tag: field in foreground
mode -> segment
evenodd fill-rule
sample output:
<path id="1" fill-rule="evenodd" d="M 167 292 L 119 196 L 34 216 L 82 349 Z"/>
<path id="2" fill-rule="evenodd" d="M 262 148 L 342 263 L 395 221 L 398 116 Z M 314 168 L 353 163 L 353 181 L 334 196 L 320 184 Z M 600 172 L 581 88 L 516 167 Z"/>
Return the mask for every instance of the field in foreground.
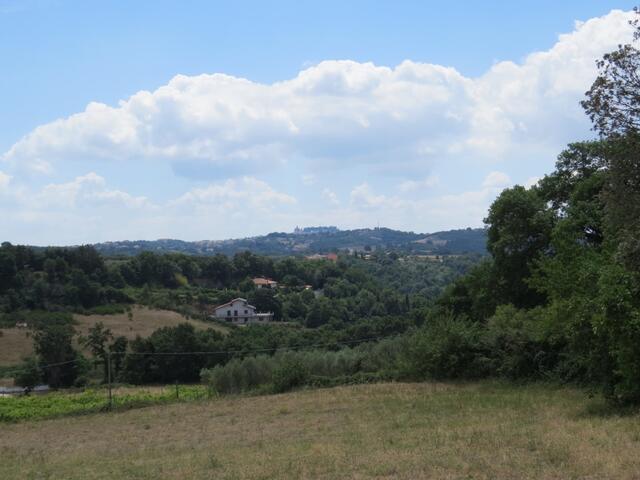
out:
<path id="1" fill-rule="evenodd" d="M 640 415 L 612 415 L 599 400 L 589 399 L 580 391 L 539 385 L 518 387 L 486 382 L 469 384 L 384 384 L 303 391 L 275 396 L 223 398 L 214 400 L 151 407 L 123 412 L 4 425 L 0 437 L 0 478 L 105 479 L 109 478 L 162 479 L 400 478 L 489 479 L 497 478 L 584 479 L 630 479 L 640 477 Z"/>

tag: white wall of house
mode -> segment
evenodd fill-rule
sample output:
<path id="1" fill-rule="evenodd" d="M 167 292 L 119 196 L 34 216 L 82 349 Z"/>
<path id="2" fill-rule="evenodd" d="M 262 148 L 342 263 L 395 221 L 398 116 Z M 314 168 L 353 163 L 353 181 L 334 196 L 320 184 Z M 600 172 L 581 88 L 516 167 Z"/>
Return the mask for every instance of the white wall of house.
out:
<path id="1" fill-rule="evenodd" d="M 273 318 L 273 314 L 269 313 L 258 313 L 254 306 L 250 305 L 246 299 L 239 298 L 215 308 L 215 318 L 219 320 L 236 324 L 261 323 L 265 323 L 270 322 Z"/>
<path id="2" fill-rule="evenodd" d="M 226 319 L 226 318 L 241 317 L 254 316 L 256 313 L 255 307 L 249 305 L 245 299 L 235 299 L 229 303 L 218 307 L 215 310 L 215 314 L 217 318 Z"/>

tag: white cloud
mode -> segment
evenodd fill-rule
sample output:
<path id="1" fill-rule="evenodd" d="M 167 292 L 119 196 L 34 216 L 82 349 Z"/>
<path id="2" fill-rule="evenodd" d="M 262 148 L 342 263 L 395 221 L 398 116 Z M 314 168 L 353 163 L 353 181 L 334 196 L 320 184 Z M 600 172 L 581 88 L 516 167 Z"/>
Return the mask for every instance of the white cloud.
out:
<path id="1" fill-rule="evenodd" d="M 529 178 L 524 182 L 525 189 L 526 188 L 530 188 L 537 184 L 537 183 L 543 178 L 538 176 L 534 176 Z"/>
<path id="2" fill-rule="evenodd" d="M 105 178 L 95 173 L 91 172 L 64 183 L 52 183 L 35 190 L 22 186 L 9 191 L 9 201 L 0 202 L 0 216 L 12 223 L 14 237 L 21 233 L 27 237 L 21 240 L 33 244 L 45 244 L 53 239 L 60 244 L 71 244 L 129 238 L 141 238 L 148 239 L 175 236 L 186 238 L 220 238 L 219 227 L 223 226 L 228 235 L 243 236 L 262 233 L 284 216 L 278 209 L 296 204 L 296 198 L 278 191 L 265 182 L 251 177 L 233 179 L 192 189 L 173 199 L 157 204 L 153 203 L 143 196 L 136 196 L 121 190 L 110 188 Z M 5 175 L 0 173 L 0 182 L 5 182 Z"/>
<path id="3" fill-rule="evenodd" d="M 512 183 L 510 177 L 506 173 L 497 171 L 493 171 L 487 175 L 483 182 L 483 187 L 488 188 L 503 188 L 508 186 Z"/>
<path id="4" fill-rule="evenodd" d="M 270 210 L 278 206 L 296 204 L 296 199 L 290 195 L 277 191 L 265 182 L 252 177 L 244 177 L 240 179 L 230 179 L 222 183 L 212 184 L 202 188 L 194 188 L 171 203 L 171 206 L 193 208 L 213 208 L 217 210 L 234 210 L 247 207 L 259 210 Z"/>
<path id="5" fill-rule="evenodd" d="M 219 167 L 233 167 L 248 171 L 297 163 L 322 163 L 326 169 L 365 164 L 382 165 L 393 159 L 405 165 L 425 169 L 437 162 L 463 155 L 480 159 L 513 158 L 516 162 L 525 148 L 528 152 L 553 151 L 589 127 L 577 103 L 595 76 L 594 59 L 631 38 L 630 13 L 615 10 L 605 16 L 577 24 L 573 33 L 561 35 L 551 50 L 530 54 L 523 63 L 500 62 L 478 78 L 466 78 L 451 67 L 405 61 L 394 68 L 350 61 L 326 61 L 301 71 L 295 78 L 268 85 L 222 74 L 192 76 L 178 75 L 154 92 L 142 91 L 114 106 L 91 102 L 83 112 L 40 126 L 13 145 L 4 155 L 5 161 L 45 171 L 60 160 L 96 158 L 116 161 L 163 160 L 174 163 L 193 162 Z"/>
<path id="6" fill-rule="evenodd" d="M 422 180 L 408 180 L 401 183 L 398 187 L 400 191 L 405 193 L 424 189 L 428 189 L 433 187 L 439 184 L 440 179 L 437 175 L 432 175 Z"/>
<path id="7" fill-rule="evenodd" d="M 92 172 L 85 175 L 79 176 L 70 182 L 46 185 L 41 191 L 29 196 L 29 201 L 25 202 L 32 208 L 44 209 L 65 208 L 81 208 L 107 206 L 117 207 L 122 206 L 133 208 L 151 207 L 152 205 L 147 198 L 140 196 L 133 196 L 123 191 L 108 189 L 104 178 Z"/>
<path id="8" fill-rule="evenodd" d="M 340 204 L 340 202 L 335 192 L 328 188 L 324 188 L 322 192 L 322 198 L 326 200 L 329 204 L 329 205 L 336 206 Z"/>
<path id="9" fill-rule="evenodd" d="M 351 205 L 352 205 L 358 208 L 370 209 L 381 208 L 397 208 L 402 207 L 405 203 L 403 200 L 397 197 L 391 197 L 383 195 L 376 195 L 370 185 L 365 182 L 353 188 L 350 194 Z"/>
<path id="10" fill-rule="evenodd" d="M 12 177 L 9 175 L 0 171 L 0 191 L 6 189 L 11 181 Z"/>
<path id="11" fill-rule="evenodd" d="M 77 243 L 110 239 L 175 237 L 188 239 L 237 237 L 289 229 L 296 225 L 333 224 L 346 228 L 380 225 L 409 230 L 424 231 L 481 225 L 488 206 L 501 189 L 533 173 L 542 173 L 566 143 L 589 135 L 589 121 L 577 104 L 594 78 L 596 58 L 631 39 L 630 13 L 617 11 L 576 25 L 574 32 L 560 36 L 552 49 L 531 54 L 520 63 L 498 62 L 477 78 L 466 77 L 450 67 L 406 61 L 392 68 L 350 61 L 326 61 L 306 68 L 294 78 L 268 85 L 222 74 L 177 77 L 153 92 L 141 91 L 114 106 L 91 102 L 84 111 L 37 127 L 0 156 L 0 215 L 8 226 L 5 235 L 32 243 Z M 118 178 L 106 179 L 91 170 L 136 175 L 153 168 L 153 181 L 140 182 L 146 196 L 116 188 Z M 197 182 L 175 178 L 175 174 L 194 177 Z M 299 199 L 279 186 L 289 184 Z M 524 183 L 528 186 L 539 179 L 533 176 Z M 116 168 L 106 163 L 121 162 Z"/>

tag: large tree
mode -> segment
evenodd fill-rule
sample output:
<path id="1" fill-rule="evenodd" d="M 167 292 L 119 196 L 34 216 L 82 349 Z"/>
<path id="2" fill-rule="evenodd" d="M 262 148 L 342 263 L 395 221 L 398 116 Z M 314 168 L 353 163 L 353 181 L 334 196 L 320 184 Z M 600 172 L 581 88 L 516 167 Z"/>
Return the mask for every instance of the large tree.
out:
<path id="1" fill-rule="evenodd" d="M 509 189 L 504 190 L 491 206 L 485 222 L 488 226 L 488 235 L 487 248 L 494 258 L 495 269 L 499 282 L 499 294 L 501 303 L 511 303 L 518 307 L 530 307 L 540 304 L 542 300 L 539 293 L 527 286 L 527 280 L 531 273 L 532 265 L 548 247 L 555 216 L 535 189 L 526 189 L 520 185 Z"/>
<path id="2" fill-rule="evenodd" d="M 606 54 L 597 63 L 599 74 L 586 94 L 587 98 L 583 101 L 582 105 L 593 122 L 595 130 L 605 137 L 624 135 L 630 132 L 638 132 L 640 128 L 640 51 L 637 47 L 637 43 L 640 39 L 640 27 L 637 16 L 640 12 L 636 6 L 636 19 L 630 22 L 635 27 L 634 38 L 634 43 L 619 46 L 616 50 Z"/>

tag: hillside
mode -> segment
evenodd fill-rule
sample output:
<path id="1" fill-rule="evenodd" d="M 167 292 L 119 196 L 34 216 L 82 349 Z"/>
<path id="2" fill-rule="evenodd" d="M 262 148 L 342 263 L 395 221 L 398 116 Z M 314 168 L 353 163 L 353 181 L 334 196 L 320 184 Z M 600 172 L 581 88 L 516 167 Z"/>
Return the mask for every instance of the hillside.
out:
<path id="1" fill-rule="evenodd" d="M 275 232 L 262 236 L 240 239 L 218 240 L 207 240 L 190 242 L 171 239 L 163 239 L 152 241 L 119 241 L 94 244 L 95 248 L 104 255 L 134 255 L 142 251 L 152 251 L 158 253 L 182 253 L 196 255 L 214 255 L 219 253 L 230 255 L 243 251 L 249 250 L 256 254 L 269 255 L 300 255 L 327 252 L 346 249 L 357 250 L 386 248 L 411 253 L 437 254 L 486 253 L 486 234 L 484 229 L 466 229 L 438 232 L 431 234 L 421 234 L 399 231 L 386 228 L 347 230 L 322 230 L 308 229 L 308 232 L 282 233 Z"/>
<path id="2" fill-rule="evenodd" d="M 130 321 L 126 313 L 111 315 L 84 315 L 74 314 L 75 327 L 77 332 L 82 335 L 87 335 L 88 329 L 96 323 L 101 322 L 112 331 L 114 337 L 124 336 L 131 341 L 138 335 L 145 337 L 149 336 L 154 330 L 164 327 L 172 327 L 185 322 L 189 323 L 197 329 L 212 328 L 220 330 L 225 328 L 215 324 L 196 320 L 188 319 L 178 313 L 172 311 L 134 306 L 131 311 L 132 316 Z M 17 365 L 23 358 L 33 353 L 33 346 L 32 331 L 26 329 L 12 328 L 2 328 L 0 338 L 0 366 Z"/>
<path id="3" fill-rule="evenodd" d="M 225 398 L 144 408 L 109 414 L 93 414 L 76 417 L 2 425 L 0 478 L 110 479 L 114 478 L 163 479 L 285 479 L 318 478 L 483 479 L 638 478 L 640 462 L 637 452 L 639 433 L 638 415 L 607 415 L 599 399 L 588 399 L 579 391 L 542 385 L 518 386 L 487 382 L 463 384 L 381 384 L 300 391 L 281 395 Z"/>

